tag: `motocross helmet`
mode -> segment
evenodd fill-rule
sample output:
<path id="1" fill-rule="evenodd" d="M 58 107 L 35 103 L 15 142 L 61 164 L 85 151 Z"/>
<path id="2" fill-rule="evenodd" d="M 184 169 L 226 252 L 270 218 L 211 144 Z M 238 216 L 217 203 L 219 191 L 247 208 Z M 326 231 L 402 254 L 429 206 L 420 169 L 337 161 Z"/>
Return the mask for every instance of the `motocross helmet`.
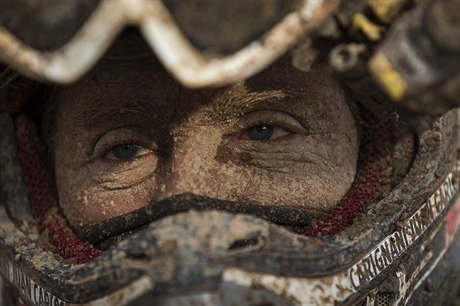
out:
<path id="1" fill-rule="evenodd" d="M 446 112 L 455 102 L 452 87 L 458 79 L 458 58 L 454 43 L 439 47 L 439 54 L 449 53 L 445 62 L 431 61 L 434 47 L 421 49 L 411 43 L 413 29 L 423 30 L 424 13 L 433 1 L 337 1 L 333 0 L 209 1 L 144 0 L 26 1 L 0 0 L 0 58 L 3 64 L 0 78 L 0 274 L 3 281 L 2 302 L 7 305 L 392 305 L 449 304 L 457 292 L 460 281 L 460 226 L 458 113 L 454 110 Z M 356 174 L 350 187 L 338 204 L 323 214 L 313 217 L 301 208 L 250 205 L 187 193 L 173 196 L 91 226 L 91 230 L 80 231 L 70 226 L 56 196 L 55 179 L 46 162 L 34 118 L 40 115 L 38 100 L 47 95 L 50 86 L 77 82 L 103 57 L 125 57 L 131 54 L 153 54 L 177 81 L 188 88 L 219 87 L 250 78 L 283 56 L 289 58 L 296 69 L 307 71 L 318 62 L 328 60 L 331 68 L 344 83 L 355 108 L 353 112 L 360 126 L 360 143 Z M 453 76 L 439 92 L 440 105 L 427 116 L 433 97 L 427 93 L 417 105 L 417 93 L 433 80 L 439 83 Z M 430 64 L 429 69 L 412 70 L 395 62 L 402 58 Z M 389 47 L 394 40 L 407 47 L 400 52 Z M 431 78 L 420 78 L 421 70 L 431 72 Z M 438 46 L 434 33 L 431 29 L 432 46 Z"/>

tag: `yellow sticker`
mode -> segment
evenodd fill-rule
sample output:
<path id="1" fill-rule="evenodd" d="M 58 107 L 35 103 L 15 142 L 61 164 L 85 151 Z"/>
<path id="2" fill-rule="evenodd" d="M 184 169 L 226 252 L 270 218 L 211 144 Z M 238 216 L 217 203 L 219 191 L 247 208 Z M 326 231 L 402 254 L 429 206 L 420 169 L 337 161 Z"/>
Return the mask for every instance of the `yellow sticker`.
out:
<path id="1" fill-rule="evenodd" d="M 375 24 L 370 21 L 367 17 L 360 13 L 358 13 L 353 16 L 352 23 L 352 30 L 355 31 L 360 31 L 371 41 L 379 41 L 382 37 L 382 33 L 384 29 L 384 28 Z"/>
<path id="2" fill-rule="evenodd" d="M 369 69 L 374 78 L 383 88 L 388 95 L 395 101 L 401 101 L 404 97 L 406 93 L 407 87 L 407 83 L 398 72 L 394 69 L 392 65 L 388 59 L 384 54 L 380 53 L 376 53 L 369 61 Z"/>
<path id="3" fill-rule="evenodd" d="M 406 1 L 404 0 L 370 0 L 369 6 L 380 21 L 388 23 L 397 15 L 402 7 Z"/>

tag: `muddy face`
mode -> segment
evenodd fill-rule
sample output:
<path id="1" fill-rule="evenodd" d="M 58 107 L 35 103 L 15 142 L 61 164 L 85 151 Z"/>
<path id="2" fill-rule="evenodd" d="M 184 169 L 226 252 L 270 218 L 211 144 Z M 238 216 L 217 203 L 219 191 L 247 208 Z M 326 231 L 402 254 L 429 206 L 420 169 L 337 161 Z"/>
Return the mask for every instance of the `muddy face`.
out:
<path id="1" fill-rule="evenodd" d="M 56 131 L 50 137 L 54 153 L 55 173 L 61 206 L 72 227 L 80 228 L 130 212 L 150 202 L 186 192 L 227 200 L 263 205 L 300 207 L 313 212 L 323 212 L 332 208 L 348 190 L 355 176 L 359 142 L 356 124 L 348 106 L 343 90 L 332 78 L 322 71 L 301 72 L 282 61 L 251 79 L 227 88 L 200 90 L 188 90 L 179 85 L 152 59 L 107 61 L 99 64 L 93 71 L 77 84 L 56 89 L 47 103 Z"/>

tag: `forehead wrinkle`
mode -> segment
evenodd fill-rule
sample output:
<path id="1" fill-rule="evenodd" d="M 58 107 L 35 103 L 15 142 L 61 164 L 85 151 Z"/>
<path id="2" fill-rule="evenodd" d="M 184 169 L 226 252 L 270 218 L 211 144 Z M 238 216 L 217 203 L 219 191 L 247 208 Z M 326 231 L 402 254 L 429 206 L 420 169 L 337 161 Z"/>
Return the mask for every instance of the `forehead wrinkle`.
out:
<path id="1" fill-rule="evenodd" d="M 99 127 L 104 124 L 118 124 L 114 120 L 130 121 L 130 123 L 142 122 L 146 125 L 162 125 L 170 114 L 170 105 L 176 103 L 178 96 L 178 85 L 156 70 L 152 72 L 153 68 L 149 65 L 130 62 L 123 71 L 118 69 L 121 63 L 117 63 L 117 70 L 113 71 L 112 66 L 104 67 L 100 66 L 82 80 L 70 86 L 57 87 L 54 96 L 63 107 L 61 109 L 67 113 L 77 125 L 89 129 Z"/>
<path id="2" fill-rule="evenodd" d="M 161 107 L 158 107 L 156 103 L 152 102 L 146 102 L 141 99 L 119 100 L 112 100 L 108 101 L 102 97 L 97 99 L 90 99 L 93 100 L 82 104 L 81 110 L 76 117 L 76 121 L 79 125 L 89 129 L 105 127 L 105 126 L 124 125 L 129 124 L 134 125 L 162 127 L 166 124 L 167 120 L 161 111 Z"/>
<path id="3" fill-rule="evenodd" d="M 242 115 L 255 108 L 262 103 L 278 101 L 290 97 L 290 95 L 284 90 L 277 90 L 269 89 L 261 91 L 249 91 L 243 83 L 239 83 L 230 89 L 217 97 L 206 111 L 209 112 L 210 117 L 220 120 L 226 120 L 232 117 Z"/>

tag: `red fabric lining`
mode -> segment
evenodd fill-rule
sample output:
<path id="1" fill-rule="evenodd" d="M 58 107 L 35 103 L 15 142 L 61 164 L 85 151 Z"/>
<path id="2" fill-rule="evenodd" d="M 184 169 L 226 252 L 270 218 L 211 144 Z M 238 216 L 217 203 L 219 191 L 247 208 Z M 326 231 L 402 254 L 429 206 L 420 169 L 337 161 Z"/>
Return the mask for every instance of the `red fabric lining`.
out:
<path id="1" fill-rule="evenodd" d="M 358 172 L 352 186 L 336 207 L 324 216 L 318 219 L 299 231 L 299 234 L 307 236 L 324 236 L 335 235 L 352 223 L 354 218 L 373 200 L 383 181 L 390 166 L 391 158 L 390 150 L 391 146 L 390 129 L 387 122 L 380 121 L 370 110 L 362 109 L 362 132 L 360 154 L 358 162 Z"/>
<path id="2" fill-rule="evenodd" d="M 93 259 L 102 253 L 88 243 L 81 240 L 73 233 L 66 223 L 65 219 L 60 212 L 54 189 L 51 183 L 51 178 L 46 168 L 37 145 L 34 141 L 33 135 L 35 128 L 32 122 L 25 116 L 21 116 L 16 121 L 16 130 L 18 145 L 19 157 L 21 161 L 26 178 L 28 190 L 32 208 L 42 232 L 46 235 L 50 241 L 59 251 L 64 258 L 74 260 L 78 263 L 85 263 Z"/>

